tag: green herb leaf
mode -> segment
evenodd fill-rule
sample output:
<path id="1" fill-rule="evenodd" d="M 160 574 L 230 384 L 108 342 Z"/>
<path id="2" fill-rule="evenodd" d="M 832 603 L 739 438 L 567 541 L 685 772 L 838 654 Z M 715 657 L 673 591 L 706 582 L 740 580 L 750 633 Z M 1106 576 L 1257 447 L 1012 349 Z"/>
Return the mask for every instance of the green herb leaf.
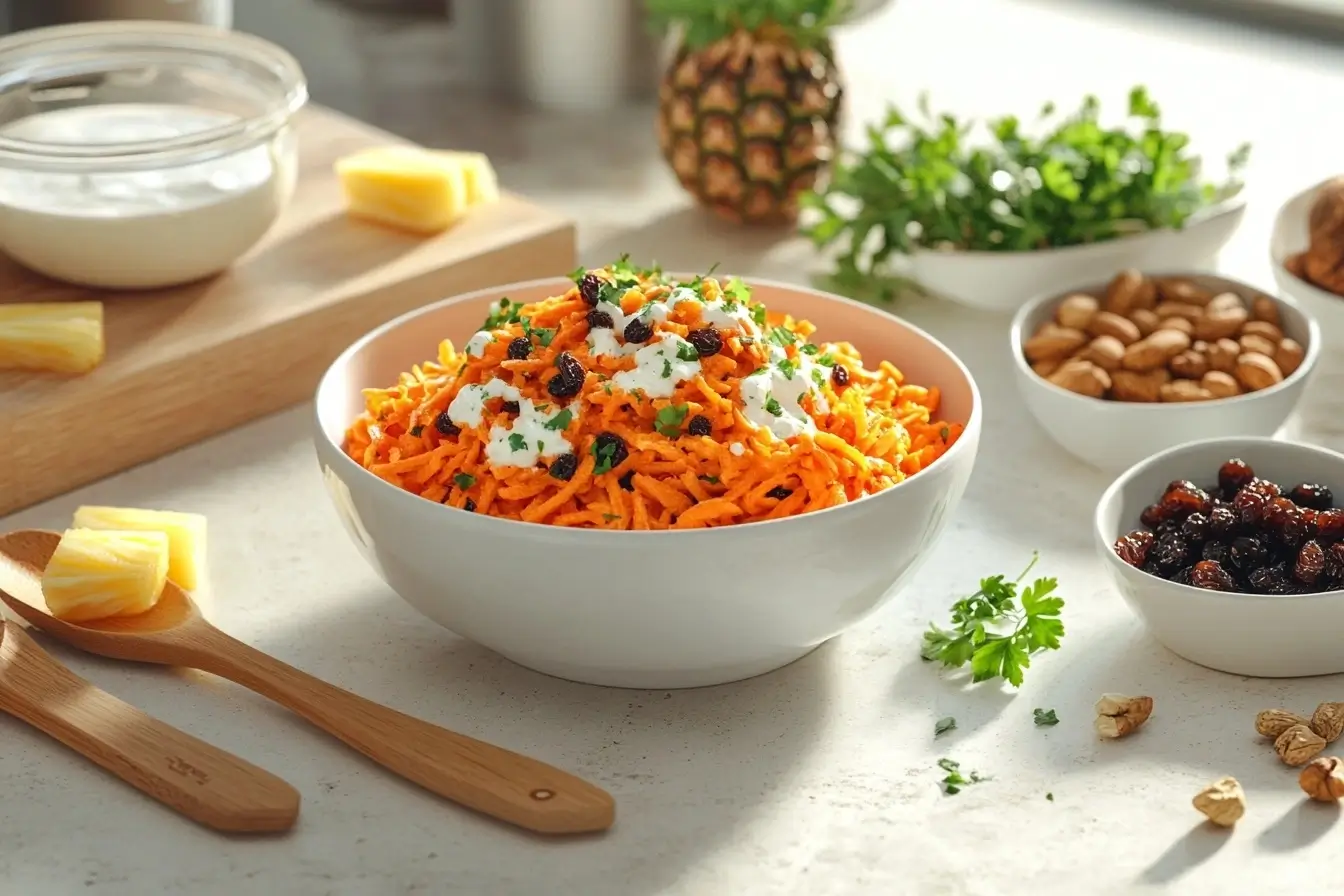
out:
<path id="1" fill-rule="evenodd" d="M 729 279 L 722 289 L 725 295 L 725 304 L 729 301 L 740 304 L 747 304 L 750 299 L 751 290 L 740 278 L 734 277 Z"/>
<path id="2" fill-rule="evenodd" d="M 543 347 L 548 347 L 552 342 L 556 333 L 556 329 L 552 328 L 531 328 L 531 335 L 536 337 Z"/>
<path id="3" fill-rule="evenodd" d="M 939 434 L 940 438 L 946 445 L 946 443 L 950 437 L 950 428 L 945 425 L 939 428 Z"/>
<path id="4" fill-rule="evenodd" d="M 608 522 L 617 520 L 621 518 L 619 514 L 603 513 L 602 516 L 604 520 Z"/>
<path id="5" fill-rule="evenodd" d="M 796 334 L 787 328 L 782 326 L 778 326 L 771 329 L 767 337 L 768 341 L 778 346 L 784 347 L 794 344 L 797 340 Z"/>
<path id="6" fill-rule="evenodd" d="M 815 385 L 819 387 L 824 386 L 825 378 L 821 371 L 815 368 L 811 369 L 811 378 Z"/>
<path id="7" fill-rule="evenodd" d="M 815 363 L 821 366 L 833 367 L 837 365 L 837 360 L 829 353 L 818 356 Z"/>
<path id="8" fill-rule="evenodd" d="M 579 285 L 588 272 L 586 268 L 582 266 L 579 266 L 569 273 L 569 278 L 577 285 Z"/>
<path id="9" fill-rule="evenodd" d="M 600 447 L 595 440 L 590 447 L 590 452 L 596 460 L 594 475 L 601 475 L 613 469 L 617 446 L 613 444 Z"/>
<path id="10" fill-rule="evenodd" d="M 954 717 L 948 716 L 940 719 L 935 723 L 934 730 L 935 737 L 956 729 L 956 721 Z"/>
<path id="11" fill-rule="evenodd" d="M 1058 719 L 1054 709 L 1046 710 L 1039 708 L 1033 709 L 1034 724 L 1039 727 L 1048 727 L 1058 724 Z"/>
<path id="12" fill-rule="evenodd" d="M 698 476 L 699 479 L 713 485 L 716 485 L 720 483 L 719 477 L 712 475 L 705 475 L 703 474 Z"/>
<path id="13" fill-rule="evenodd" d="M 670 359 L 664 357 L 663 362 L 663 367 L 661 373 L 661 378 L 671 378 L 672 368 Z"/>
<path id="14" fill-rule="evenodd" d="M 412 437 L 419 437 L 422 435 L 424 427 L 423 425 L 417 424 L 411 428 L 409 432 Z"/>
<path id="15" fill-rule="evenodd" d="M 767 397 L 764 405 L 764 409 L 768 413 L 776 417 L 782 416 L 783 410 L 781 405 L 771 394 L 767 393 Z"/>
<path id="16" fill-rule="evenodd" d="M 507 297 L 502 297 L 496 307 L 496 310 L 489 315 L 479 330 L 494 330 L 511 323 L 518 323 L 521 319 L 520 310 L 524 306 L 520 303 L 514 303 Z"/>
<path id="17" fill-rule="evenodd" d="M 1052 792 L 1047 792 L 1046 797 L 1047 800 L 1053 802 L 1054 800 L 1054 796 Z"/>
<path id="18" fill-rule="evenodd" d="M 792 380 L 797 372 L 797 366 L 795 362 L 788 358 L 786 358 L 777 363 L 777 368 L 784 374 L 786 379 Z"/>
<path id="19" fill-rule="evenodd" d="M 803 354 L 811 356 L 817 355 L 820 350 L 818 346 L 809 343 L 801 345 L 799 349 Z"/>
<path id="20" fill-rule="evenodd" d="M 459 489 L 466 490 L 470 488 L 475 484 L 476 480 L 473 475 L 464 473 L 456 473 L 453 478 L 455 483 Z"/>
<path id="21" fill-rule="evenodd" d="M 674 438 L 681 434 L 681 425 L 689 413 L 689 405 L 684 404 L 680 405 L 670 405 L 659 410 L 655 417 L 655 429 L 661 434 L 670 438 Z"/>
<path id="22" fill-rule="evenodd" d="M 699 361 L 699 354 L 695 347 L 689 342 L 679 341 L 677 347 L 677 359 L 687 362 Z"/>
<path id="23" fill-rule="evenodd" d="M 762 304 L 757 304 L 752 307 L 751 315 L 754 322 L 758 327 L 764 327 L 767 319 L 767 308 Z"/>
<path id="24" fill-rule="evenodd" d="M 508 443 L 512 451 L 520 451 L 526 449 L 526 442 L 525 437 L 520 434 L 515 433 L 508 436 Z"/>
<path id="25" fill-rule="evenodd" d="M 545 429 L 553 431 L 563 431 L 568 427 L 573 418 L 572 412 L 567 408 L 561 410 L 553 417 L 544 424 Z"/>

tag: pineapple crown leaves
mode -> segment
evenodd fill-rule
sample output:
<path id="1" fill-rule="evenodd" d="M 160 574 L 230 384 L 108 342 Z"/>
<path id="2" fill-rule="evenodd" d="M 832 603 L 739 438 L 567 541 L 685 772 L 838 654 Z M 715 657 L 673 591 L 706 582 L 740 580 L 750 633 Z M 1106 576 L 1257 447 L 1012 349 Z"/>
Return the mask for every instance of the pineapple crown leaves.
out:
<path id="1" fill-rule="evenodd" d="M 692 49 L 700 48 L 730 35 L 740 29 L 755 33 L 777 29 L 798 47 L 811 47 L 823 43 L 827 38 L 829 29 L 838 23 L 849 10 L 852 0 L 645 0 L 651 26 L 659 32 L 678 25 L 684 27 L 683 42 Z"/>

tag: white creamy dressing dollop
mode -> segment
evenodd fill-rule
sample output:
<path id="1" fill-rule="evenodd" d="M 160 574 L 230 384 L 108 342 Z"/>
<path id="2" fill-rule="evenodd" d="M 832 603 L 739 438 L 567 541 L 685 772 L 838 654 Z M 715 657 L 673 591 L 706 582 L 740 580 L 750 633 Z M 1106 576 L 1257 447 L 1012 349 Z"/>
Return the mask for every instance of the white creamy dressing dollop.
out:
<path id="1" fill-rule="evenodd" d="M 829 414 L 829 406 L 819 387 L 830 374 L 830 368 L 815 362 L 811 356 L 800 351 L 790 360 L 784 347 L 769 344 L 769 359 L 765 368 L 742 379 L 739 386 L 744 406 L 743 416 L 751 423 L 770 432 L 777 438 L 786 439 L 805 433 L 813 434 L 818 430 L 812 418 L 802 407 L 801 403 L 804 396 L 811 395 L 817 414 Z M 777 404 L 778 416 L 769 410 L 772 398 Z"/>
<path id="2" fill-rule="evenodd" d="M 474 334 L 467 342 L 464 350 L 467 355 L 473 357 L 482 357 L 486 347 L 495 341 L 493 334 L 485 330 L 481 330 Z"/>
<path id="3" fill-rule="evenodd" d="M 573 453 L 573 448 L 562 429 L 547 429 L 546 424 L 555 418 L 564 408 L 554 404 L 545 404 L 539 409 L 531 399 L 523 398 L 518 389 L 498 379 L 493 379 L 481 384 L 469 384 L 462 387 L 447 409 L 449 420 L 460 426 L 478 427 L 482 425 L 485 402 L 493 397 L 519 403 L 519 412 L 508 426 L 496 424 L 491 427 L 486 452 L 487 460 L 494 466 L 531 467 L 540 460 Z"/>
<path id="4" fill-rule="evenodd" d="M 670 398 L 678 385 L 692 379 L 701 372 L 701 364 L 694 348 L 689 342 L 670 332 L 661 332 L 654 341 L 638 348 L 634 355 L 636 365 L 633 369 L 616 373 L 613 378 L 613 384 L 627 392 L 641 391 L 650 398 Z M 683 360 L 679 352 L 689 357 L 694 356 L 696 360 Z"/>

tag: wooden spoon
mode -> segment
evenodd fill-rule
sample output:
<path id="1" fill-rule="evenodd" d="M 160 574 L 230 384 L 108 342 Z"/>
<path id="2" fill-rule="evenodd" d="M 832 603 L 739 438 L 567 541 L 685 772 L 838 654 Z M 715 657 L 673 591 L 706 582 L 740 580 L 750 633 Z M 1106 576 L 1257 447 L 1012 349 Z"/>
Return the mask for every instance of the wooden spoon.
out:
<path id="1" fill-rule="evenodd" d="M 300 794 L 286 782 L 268 772 L 151 717 L 85 681 L 47 654 L 20 627 L 0 621 L 0 709 L 34 726 L 165 805 L 206 826 L 233 833 L 279 832 L 291 829 L 299 813 Z"/>
<path id="2" fill-rule="evenodd" d="M 485 814 L 543 834 L 567 834 L 606 830 L 614 821 L 614 802 L 608 793 L 572 775 L 541 762 L 410 717 L 319 680 L 226 635 L 206 622 L 189 596 L 169 581 L 157 606 L 143 614 L 78 624 L 60 621 L 40 608 L 40 575 L 60 540 L 58 533 L 24 529 L 0 537 L 0 554 L 9 560 L 0 564 L 0 600 L 32 625 L 80 649 L 111 658 L 194 668 L 227 678 L 280 703 L 374 761 L 433 792 Z"/>

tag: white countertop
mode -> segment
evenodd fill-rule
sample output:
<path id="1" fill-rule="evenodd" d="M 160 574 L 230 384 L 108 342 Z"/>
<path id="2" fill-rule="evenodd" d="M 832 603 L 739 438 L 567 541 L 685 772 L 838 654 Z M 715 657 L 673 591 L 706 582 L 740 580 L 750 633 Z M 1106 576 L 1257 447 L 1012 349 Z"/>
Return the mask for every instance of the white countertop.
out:
<path id="1" fill-rule="evenodd" d="M 1341 680 L 1251 681 L 1198 668 L 1159 648 L 1104 583 L 1086 522 L 1107 478 L 1062 454 L 1027 418 L 1010 382 L 1005 320 L 924 301 L 899 310 L 949 343 L 974 370 L 989 410 L 977 470 L 954 521 L 910 586 L 875 617 L 786 670 L 735 685 L 689 692 L 626 692 L 575 685 L 526 671 L 437 628 L 391 594 L 351 547 L 326 498 L 307 434 L 308 409 L 298 408 L 1 521 L 0 528 L 61 527 L 78 502 L 162 506 L 205 512 L 212 526 L 210 617 L 227 631 L 312 673 L 413 714 L 552 762 L 606 786 L 618 801 L 618 823 L 608 835 L 571 842 L 544 842 L 472 816 L 395 779 L 261 698 L 215 679 L 93 659 L 56 645 L 52 652 L 100 686 L 291 781 L 304 795 L 297 831 L 279 839 L 226 839 L 190 825 L 10 718 L 0 718 L 0 893 L 22 896 L 181 894 L 573 894 L 627 896 L 661 893 L 1101 894 L 1141 889 L 1186 894 L 1330 892 L 1340 813 L 1303 803 L 1294 776 L 1250 728 L 1256 711 L 1281 704 L 1301 711 L 1344 696 Z M 1106 102 L 1117 102 L 1132 79 L 1148 83 L 1170 119 L 1216 147 L 1249 137 L 1256 142 L 1250 212 L 1223 269 L 1268 285 L 1265 241 L 1278 200 L 1344 165 L 1336 103 L 1344 84 L 1344 53 L 1231 31 L 1225 47 L 1196 44 L 1222 31 L 1165 18 L 1128 24 L 1089 4 L 909 0 L 841 42 L 858 120 L 873 113 L 885 92 L 908 103 L 921 85 L 934 86 L 936 104 L 989 112 L 1012 103 L 1024 111 L 1095 81 Z M 802 243 L 724 229 L 689 211 L 656 162 L 639 155 L 587 185 L 556 187 L 539 167 L 501 166 L 583 219 L 584 261 L 600 262 L 622 251 L 690 268 L 720 260 L 731 273 L 801 280 L 812 258 Z M 1020 693 L 963 688 L 917 658 L 920 630 L 985 574 L 1017 571 L 1035 548 L 1067 598 L 1064 650 L 1036 660 Z M 1142 733 L 1122 742 L 1097 741 L 1090 706 L 1103 690 L 1152 694 L 1158 708 Z M 1208 779 L 1235 774 L 1248 790 L 1250 813 L 1232 833 L 1206 829 L 1188 801 Z M 994 778 L 951 798 L 940 795 L 935 761 L 945 755 Z M 1325 431 L 1321 380 L 1294 431 L 1339 448 L 1344 430 Z M 1056 708 L 1060 725 L 1035 729 L 1032 708 Z M 933 741 L 934 719 L 955 715 L 957 731 Z"/>

